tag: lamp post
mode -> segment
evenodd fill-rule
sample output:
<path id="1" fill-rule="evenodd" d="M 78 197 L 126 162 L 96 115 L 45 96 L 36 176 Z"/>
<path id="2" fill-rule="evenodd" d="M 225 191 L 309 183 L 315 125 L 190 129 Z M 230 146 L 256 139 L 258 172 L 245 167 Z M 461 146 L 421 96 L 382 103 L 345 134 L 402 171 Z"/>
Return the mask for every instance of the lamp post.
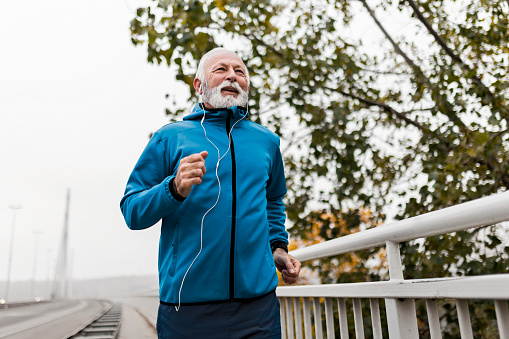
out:
<path id="1" fill-rule="evenodd" d="M 10 282 L 10 278 L 12 262 L 14 240 L 14 238 L 16 216 L 16 214 L 17 210 L 22 208 L 21 205 L 10 205 L 9 207 L 13 212 L 12 224 L 11 231 L 10 248 L 8 260 L 8 265 L 7 278 L 6 285 L 5 300 L 7 303 L 8 299 L 9 288 Z"/>
<path id="2" fill-rule="evenodd" d="M 45 297 L 49 300 L 51 297 L 51 287 L 50 283 L 51 271 L 52 264 L 51 266 L 51 254 L 52 252 L 51 248 L 47 248 L 47 262 L 46 271 L 47 275 L 45 291 Z"/>
<path id="3" fill-rule="evenodd" d="M 36 278 L 37 261 L 38 255 L 38 241 L 39 237 L 42 233 L 42 231 L 40 230 L 33 230 L 33 232 L 35 236 L 35 240 L 34 257 L 33 272 L 32 291 L 32 296 L 36 302 L 37 300 L 37 296 L 35 292 Z"/>

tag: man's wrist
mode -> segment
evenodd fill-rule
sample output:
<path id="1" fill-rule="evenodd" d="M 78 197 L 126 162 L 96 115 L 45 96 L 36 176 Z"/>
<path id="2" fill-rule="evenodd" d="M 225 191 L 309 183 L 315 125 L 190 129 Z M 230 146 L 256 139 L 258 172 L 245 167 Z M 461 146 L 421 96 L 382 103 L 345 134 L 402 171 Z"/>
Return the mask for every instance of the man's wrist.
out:
<path id="1" fill-rule="evenodd" d="M 282 241 L 275 241 L 271 243 L 271 248 L 272 254 L 278 248 L 279 248 L 283 249 L 287 254 L 288 252 L 288 246 L 286 242 Z"/>
<path id="2" fill-rule="evenodd" d="M 175 199 L 179 201 L 184 201 L 185 199 L 185 197 L 183 197 L 179 194 L 178 194 L 175 181 L 175 178 L 172 178 L 168 183 L 170 192 Z"/>

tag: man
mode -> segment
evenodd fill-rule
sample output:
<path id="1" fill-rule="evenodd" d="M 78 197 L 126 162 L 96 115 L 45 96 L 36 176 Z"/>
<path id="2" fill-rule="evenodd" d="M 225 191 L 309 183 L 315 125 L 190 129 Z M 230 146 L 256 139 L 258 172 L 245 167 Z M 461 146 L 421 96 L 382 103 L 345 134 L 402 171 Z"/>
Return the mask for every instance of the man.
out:
<path id="1" fill-rule="evenodd" d="M 204 55 L 200 61 L 193 86 L 203 99 L 183 121 L 168 124 L 154 134 L 137 163 L 129 179 L 121 206 L 127 225 L 132 229 L 145 229 L 162 219 L 159 255 L 160 304 L 157 323 L 158 337 L 164 338 L 280 338 L 279 304 L 274 292 L 277 285 L 276 267 L 281 272 L 283 280 L 289 284 L 297 281 L 301 263 L 287 253 L 288 235 L 284 227 L 285 217 L 283 199 L 286 189 L 283 165 L 277 135 L 246 119 L 249 113 L 245 108 L 248 104 L 249 76 L 245 65 L 237 55 L 225 49 L 217 48 Z"/>

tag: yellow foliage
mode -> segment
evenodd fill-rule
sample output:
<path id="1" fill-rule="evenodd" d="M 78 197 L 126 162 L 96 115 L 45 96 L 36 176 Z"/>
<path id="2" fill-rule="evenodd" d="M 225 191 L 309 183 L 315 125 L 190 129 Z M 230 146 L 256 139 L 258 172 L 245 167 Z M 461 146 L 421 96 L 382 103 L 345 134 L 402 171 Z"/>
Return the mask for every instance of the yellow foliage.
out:
<path id="1" fill-rule="evenodd" d="M 330 213 L 321 213 L 318 219 L 310 220 L 311 227 L 306 232 L 304 237 L 292 240 L 288 247 L 289 251 L 320 243 L 327 241 L 319 234 L 325 223 L 330 224 L 330 228 L 326 230 L 327 235 L 330 239 L 334 228 L 339 230 L 340 236 L 352 234 L 360 231 L 359 227 L 348 229 L 345 221 L 337 216 Z M 343 273 L 353 272 L 360 269 L 359 265 L 364 264 L 361 258 L 355 253 L 349 253 L 342 256 L 340 262 L 324 262 L 319 269 L 323 272 L 330 272 L 333 276 L 338 277 Z M 387 270 L 387 254 L 385 248 L 381 248 L 374 254 L 372 262 L 375 264 L 369 268 L 378 271 Z M 302 285 L 317 282 L 319 276 L 318 271 L 303 267 L 297 284 Z M 375 223 L 371 218 L 373 213 L 368 209 L 361 209 L 359 213 L 361 223 L 367 228 L 377 227 L 381 224 Z M 278 271 L 279 281 L 279 285 L 286 285 L 282 280 Z"/>
<path id="2" fill-rule="evenodd" d="M 216 0 L 214 1 L 216 6 L 220 11 L 225 12 L 226 8 L 225 5 L 226 7 L 227 2 L 224 0 Z"/>

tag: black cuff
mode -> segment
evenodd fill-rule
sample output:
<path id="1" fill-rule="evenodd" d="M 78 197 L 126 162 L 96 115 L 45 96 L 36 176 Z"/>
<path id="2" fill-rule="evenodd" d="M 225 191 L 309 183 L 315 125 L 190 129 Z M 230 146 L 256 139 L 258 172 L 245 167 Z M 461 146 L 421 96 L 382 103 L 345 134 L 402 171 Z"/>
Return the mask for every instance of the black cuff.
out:
<path id="1" fill-rule="evenodd" d="M 175 178 L 173 178 L 169 181 L 168 186 L 169 184 L 169 189 L 173 197 L 177 200 L 182 202 L 183 201 L 187 198 L 180 196 L 177 192 L 175 184 Z"/>
<path id="2" fill-rule="evenodd" d="M 288 246 L 285 242 L 281 241 L 275 241 L 271 243 L 271 249 L 272 253 L 278 248 L 280 248 L 284 250 L 284 251 L 288 253 Z"/>

